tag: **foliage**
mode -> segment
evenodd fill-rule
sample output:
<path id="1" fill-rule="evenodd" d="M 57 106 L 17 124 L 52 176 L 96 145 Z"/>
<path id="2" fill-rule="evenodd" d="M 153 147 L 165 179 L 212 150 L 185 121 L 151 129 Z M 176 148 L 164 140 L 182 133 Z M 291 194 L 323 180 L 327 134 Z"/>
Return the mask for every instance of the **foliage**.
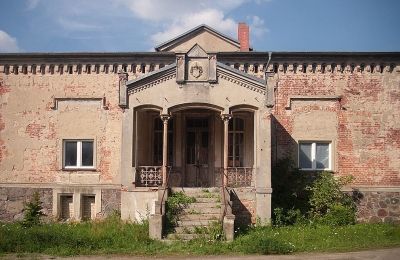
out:
<path id="1" fill-rule="evenodd" d="M 298 209 L 290 209 L 286 211 L 285 211 L 281 208 L 275 208 L 274 211 L 274 225 L 279 226 L 291 225 L 298 224 L 303 224 L 307 223 L 307 220 L 304 214 Z"/>
<path id="2" fill-rule="evenodd" d="M 9 253 L 21 254 L 26 253 L 38 253 L 48 255 L 81 255 L 128 254 L 137 256 L 144 255 L 177 255 L 244 254 L 282 254 L 296 252 L 343 251 L 400 246 L 400 226 L 387 224 L 360 224 L 344 226 L 313 225 L 274 227 L 252 227 L 247 232 L 240 235 L 232 242 L 228 243 L 224 241 L 202 239 L 186 242 L 180 241 L 165 243 L 149 239 L 147 221 L 142 224 L 124 222 L 114 216 L 105 220 L 79 223 L 52 223 L 26 228 L 18 224 L 0 224 L 0 254 Z"/>
<path id="3" fill-rule="evenodd" d="M 271 177 L 272 181 L 273 192 L 272 197 L 272 208 L 281 208 L 285 212 L 291 209 L 298 209 L 304 215 L 309 209 L 309 191 L 305 188 L 312 183 L 314 176 L 313 174 L 304 174 L 294 167 L 294 162 L 289 159 L 280 159 L 273 168 Z"/>
<path id="4" fill-rule="evenodd" d="M 339 204 L 335 204 L 331 206 L 329 210 L 326 214 L 322 216 L 314 217 L 315 221 L 319 224 L 334 226 L 338 226 L 349 225 L 355 224 L 355 209 L 352 207 L 346 206 Z"/>
<path id="5" fill-rule="evenodd" d="M 355 212 L 356 208 L 351 196 L 341 191 L 342 187 L 351 182 L 351 177 L 340 177 L 336 179 L 331 172 L 307 172 L 306 174 L 293 167 L 293 162 L 287 158 L 279 161 L 273 169 L 272 178 L 272 184 L 274 188 L 274 192 L 272 198 L 272 204 L 274 209 L 273 220 L 273 224 L 278 226 L 300 224 L 312 224 L 310 223 L 333 225 L 355 224 Z"/>
<path id="6" fill-rule="evenodd" d="M 322 172 L 313 184 L 308 188 L 310 191 L 310 210 L 309 215 L 318 222 L 321 223 L 331 225 L 340 225 L 355 224 L 355 218 L 356 206 L 351 196 L 341 190 L 343 186 L 351 182 L 351 177 L 346 176 L 335 179 L 335 178 L 330 172 Z"/>
<path id="7" fill-rule="evenodd" d="M 32 197 L 29 202 L 25 204 L 24 211 L 24 218 L 22 222 L 20 223 L 25 227 L 30 227 L 35 226 L 40 224 L 40 217 L 46 215 L 42 212 L 42 208 L 40 200 L 39 193 L 38 192 L 34 192 Z"/>
<path id="8" fill-rule="evenodd" d="M 337 205 L 347 206 L 351 207 L 353 204 L 351 196 L 341 191 L 341 188 L 345 185 L 351 182 L 351 178 L 346 176 L 347 177 L 340 177 L 337 179 L 329 172 L 322 172 L 312 185 L 306 188 L 310 191 L 310 197 L 309 201 L 311 214 L 319 216 L 324 215 L 333 207 Z"/>
<path id="9" fill-rule="evenodd" d="M 185 193 L 181 192 L 175 192 L 177 193 L 172 193 L 168 198 L 166 202 L 166 213 L 167 225 L 167 229 L 176 226 L 178 219 L 179 214 L 181 214 L 184 209 L 188 207 L 189 204 L 196 202 L 196 198 L 188 196 Z"/>
<path id="10" fill-rule="evenodd" d="M 194 233 L 196 234 L 200 234 L 199 239 L 204 239 L 208 241 L 220 241 L 225 240 L 225 237 L 222 224 L 220 221 L 215 220 L 211 222 L 208 226 L 195 226 Z"/>

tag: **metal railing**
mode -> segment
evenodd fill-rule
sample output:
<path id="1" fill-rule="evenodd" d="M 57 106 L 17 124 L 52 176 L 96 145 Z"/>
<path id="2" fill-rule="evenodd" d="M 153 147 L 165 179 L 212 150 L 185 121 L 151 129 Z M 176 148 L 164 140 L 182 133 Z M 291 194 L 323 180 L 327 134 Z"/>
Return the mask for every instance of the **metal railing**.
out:
<path id="1" fill-rule="evenodd" d="M 228 186 L 231 187 L 247 187 L 252 186 L 253 172 L 253 168 L 251 167 L 228 167 L 227 172 Z"/>
<path id="2" fill-rule="evenodd" d="M 157 187 L 162 185 L 163 178 L 162 173 L 162 166 L 140 166 L 136 168 L 136 170 L 138 186 L 145 187 Z"/>

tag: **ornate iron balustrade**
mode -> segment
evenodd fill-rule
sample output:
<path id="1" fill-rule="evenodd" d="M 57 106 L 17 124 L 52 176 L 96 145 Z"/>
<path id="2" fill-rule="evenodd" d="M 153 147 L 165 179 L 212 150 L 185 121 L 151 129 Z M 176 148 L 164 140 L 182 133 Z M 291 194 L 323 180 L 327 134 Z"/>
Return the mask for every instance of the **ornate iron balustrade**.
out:
<path id="1" fill-rule="evenodd" d="M 253 172 L 253 168 L 251 167 L 228 167 L 227 172 L 228 187 L 248 187 L 252 186 Z M 221 170 L 223 171 L 223 167 Z"/>
<path id="2" fill-rule="evenodd" d="M 162 167 L 160 166 L 139 166 L 137 168 L 138 186 L 151 187 L 157 187 L 162 185 L 163 178 L 162 177 Z"/>

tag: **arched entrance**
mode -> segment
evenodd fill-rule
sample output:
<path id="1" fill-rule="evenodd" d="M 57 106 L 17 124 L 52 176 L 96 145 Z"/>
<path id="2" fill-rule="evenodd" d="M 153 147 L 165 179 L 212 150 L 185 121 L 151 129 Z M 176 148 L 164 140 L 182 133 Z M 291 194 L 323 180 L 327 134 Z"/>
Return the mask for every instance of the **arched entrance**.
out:
<path id="1" fill-rule="evenodd" d="M 226 127 L 222 118 L 222 108 L 205 104 L 185 104 L 169 108 L 167 116 L 159 110 L 146 107 L 139 107 L 136 111 L 136 126 L 135 143 L 136 186 L 161 186 L 163 182 L 163 153 L 165 148 L 166 157 L 166 174 L 169 187 L 216 187 L 220 186 L 224 177 L 224 148 L 225 142 L 224 137 L 225 126 L 227 132 L 227 170 L 226 174 L 228 183 L 237 186 L 251 186 L 254 161 L 254 112 L 247 110 L 232 110 Z"/>

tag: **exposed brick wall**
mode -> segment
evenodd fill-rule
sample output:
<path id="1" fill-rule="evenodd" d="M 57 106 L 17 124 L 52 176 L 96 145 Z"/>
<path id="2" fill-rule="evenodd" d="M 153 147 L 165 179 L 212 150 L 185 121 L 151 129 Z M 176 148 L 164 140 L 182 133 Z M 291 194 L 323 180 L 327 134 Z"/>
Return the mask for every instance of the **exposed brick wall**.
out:
<path id="1" fill-rule="evenodd" d="M 43 209 L 42 211 L 45 215 L 47 219 L 52 219 L 52 212 L 53 196 L 52 189 L 48 189 L 42 188 L 38 189 L 32 188 L 5 187 L 0 187 L 0 221 L 13 221 L 22 220 L 24 216 L 23 210 L 25 203 L 29 202 L 32 197 L 34 192 L 38 192 Z"/>
<path id="2" fill-rule="evenodd" d="M 232 208 L 232 212 L 235 216 L 235 225 L 247 225 L 256 223 L 256 214 L 255 210 L 256 206 L 255 201 L 255 188 L 234 188 L 231 194 L 231 199 L 233 203 Z"/>
<path id="3" fill-rule="evenodd" d="M 318 111 L 333 111 L 337 119 L 337 138 L 334 149 L 334 171 L 339 175 L 345 175 L 350 174 L 354 176 L 353 185 L 392 186 L 400 185 L 400 92 L 400 73 L 395 70 L 391 72 L 373 73 L 367 71 L 350 73 L 337 71 L 333 72 L 280 73 L 277 80 L 276 105 L 272 111 L 275 118 L 272 153 L 273 160 L 290 156 L 297 162 L 297 140 L 292 136 L 296 131 L 294 121 L 301 116 Z M 309 96 L 342 96 L 341 100 L 328 101 L 324 100 L 314 102 L 295 101 L 290 109 L 286 108 L 289 97 L 294 95 Z M 314 124 L 318 124 L 323 118 L 313 117 Z"/>

